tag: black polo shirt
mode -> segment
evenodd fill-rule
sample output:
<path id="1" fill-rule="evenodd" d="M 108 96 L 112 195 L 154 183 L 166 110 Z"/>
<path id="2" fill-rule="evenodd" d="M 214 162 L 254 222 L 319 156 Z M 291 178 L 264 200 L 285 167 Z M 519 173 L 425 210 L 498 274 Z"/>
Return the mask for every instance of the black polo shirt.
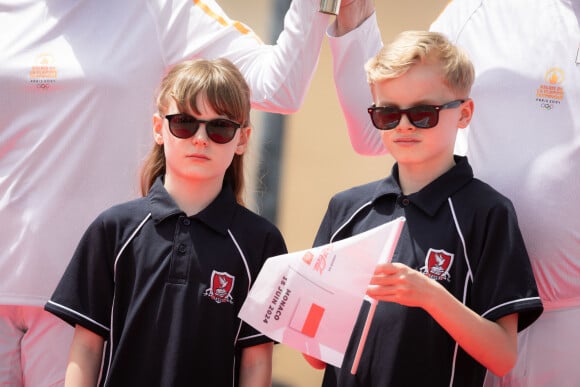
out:
<path id="1" fill-rule="evenodd" d="M 341 192 L 332 198 L 315 240 L 315 246 L 338 240 L 363 232 L 403 215 L 406 221 L 393 258 L 393 262 L 401 262 L 424 273 L 439 282 L 453 295 L 478 314 L 492 321 L 512 313 L 519 313 L 518 330 L 524 329 L 540 316 L 542 308 L 529 260 L 518 226 L 515 212 L 511 202 L 488 185 L 474 178 L 466 158 L 456 157 L 456 166 L 416 193 L 406 196 L 402 194 L 398 181 L 398 167 L 394 165 L 391 177 Z M 482 385 L 486 369 L 458 347 L 456 343 L 423 309 L 406 307 L 395 303 L 379 302 L 371 326 L 356 376 L 349 374 L 369 305 L 365 301 L 350 342 L 341 370 L 329 366 L 325 372 L 323 386 L 359 386 L 376 387 L 427 386 L 431 387 L 444 386 L 472 387 Z"/>
<path id="2" fill-rule="evenodd" d="M 98 216 L 85 233 L 62 279 L 45 309 L 72 324 L 80 324 L 108 340 L 101 386 L 237 386 L 241 348 L 272 341 L 240 320 L 237 315 L 266 258 L 288 252 L 278 229 L 268 221 L 236 203 L 232 190 L 227 185 L 207 208 L 195 216 L 188 217 L 177 207 L 158 178 L 147 197 L 112 207 Z"/>

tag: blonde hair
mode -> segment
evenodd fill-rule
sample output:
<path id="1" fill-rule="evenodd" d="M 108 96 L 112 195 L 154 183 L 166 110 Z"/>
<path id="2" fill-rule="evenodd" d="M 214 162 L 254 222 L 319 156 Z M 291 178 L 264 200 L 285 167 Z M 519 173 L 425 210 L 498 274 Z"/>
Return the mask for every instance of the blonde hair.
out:
<path id="1" fill-rule="evenodd" d="M 170 69 L 161 82 L 156 101 L 159 114 L 164 117 L 171 100 L 175 101 L 179 111 L 200 114 L 196 102 L 197 96 L 202 96 L 215 112 L 241 124 L 243 128 L 250 126 L 250 111 L 251 107 L 249 87 L 243 76 L 234 64 L 226 59 L 221 58 L 213 60 L 198 59 L 181 62 Z M 147 195 L 157 177 L 165 174 L 165 158 L 163 146 L 155 143 L 144 164 L 141 173 L 141 192 L 143 196 Z M 239 203 L 243 204 L 244 173 L 243 168 L 243 155 L 236 154 L 233 159 L 225 174 L 225 181 L 229 182 Z"/>
<path id="2" fill-rule="evenodd" d="M 474 79 L 474 69 L 471 61 L 465 52 L 448 40 L 443 34 L 427 31 L 406 31 L 399 34 L 392 42 L 381 49 L 376 56 L 370 59 L 365 66 L 368 84 L 372 84 L 389 79 L 396 78 L 404 74 L 414 65 L 420 63 L 435 63 L 440 65 L 444 81 L 451 90 L 459 96 L 465 97 L 469 95 Z"/>

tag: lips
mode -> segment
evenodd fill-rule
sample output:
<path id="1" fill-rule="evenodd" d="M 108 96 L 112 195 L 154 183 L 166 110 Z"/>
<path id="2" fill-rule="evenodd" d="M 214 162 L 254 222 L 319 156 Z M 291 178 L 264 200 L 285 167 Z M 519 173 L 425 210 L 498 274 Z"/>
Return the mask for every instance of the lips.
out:
<path id="1" fill-rule="evenodd" d="M 407 144 L 417 143 L 420 142 L 419 140 L 415 138 L 405 137 L 400 137 L 402 138 L 397 138 L 393 140 L 394 143 Z"/>
<path id="2" fill-rule="evenodd" d="M 190 154 L 185 157 L 192 159 L 207 160 L 209 160 L 209 157 L 203 154 Z"/>

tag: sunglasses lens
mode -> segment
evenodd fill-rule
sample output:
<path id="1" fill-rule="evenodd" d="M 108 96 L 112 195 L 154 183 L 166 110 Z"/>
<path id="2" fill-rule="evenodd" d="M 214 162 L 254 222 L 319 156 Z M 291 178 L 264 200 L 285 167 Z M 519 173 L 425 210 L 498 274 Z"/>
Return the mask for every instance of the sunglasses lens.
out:
<path id="1" fill-rule="evenodd" d="M 206 130 L 209 138 L 214 142 L 220 144 L 224 144 L 230 142 L 234 138 L 236 131 L 240 126 L 240 125 L 232 121 L 224 119 L 216 119 L 210 121 L 206 123 Z"/>
<path id="2" fill-rule="evenodd" d="M 206 132 L 209 139 L 218 144 L 224 144 L 229 142 L 234 138 L 236 130 L 242 126 L 227 119 L 216 119 L 208 121 L 201 121 L 192 116 L 185 114 L 166 115 L 169 122 L 169 128 L 171 133 L 176 137 L 183 139 L 189 138 L 195 135 L 201 123 L 205 123 Z"/>
<path id="3" fill-rule="evenodd" d="M 371 114 L 371 118 L 373 123 L 376 128 L 383 130 L 387 130 L 395 128 L 398 124 L 401 118 L 401 114 L 399 110 L 395 108 L 383 107 L 375 107 L 370 110 Z"/>
<path id="4" fill-rule="evenodd" d="M 407 115 L 413 125 L 419 128 L 431 128 L 437 125 L 438 121 L 438 111 L 434 107 L 430 106 L 418 106 L 408 110 Z"/>
<path id="5" fill-rule="evenodd" d="M 173 115 L 169 120 L 169 128 L 171 132 L 174 136 L 179 138 L 186 139 L 194 135 L 199 127 L 199 122 L 193 117 L 187 115 L 181 114 Z"/>
<path id="6" fill-rule="evenodd" d="M 405 114 L 412 125 L 418 128 L 433 128 L 438 124 L 439 116 L 439 111 L 443 109 L 450 109 L 459 107 L 466 100 L 455 100 L 442 105 L 420 105 L 406 109 L 401 109 L 394 107 L 379 107 L 373 106 L 368 109 L 372 121 L 375 127 L 381 130 L 389 130 L 395 128 L 399 123 L 403 114 Z"/>

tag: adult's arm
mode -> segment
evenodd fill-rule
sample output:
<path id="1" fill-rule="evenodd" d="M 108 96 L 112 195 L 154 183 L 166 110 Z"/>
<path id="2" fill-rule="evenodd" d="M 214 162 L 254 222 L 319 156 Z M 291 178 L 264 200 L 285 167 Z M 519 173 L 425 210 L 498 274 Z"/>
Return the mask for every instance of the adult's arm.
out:
<path id="1" fill-rule="evenodd" d="M 356 152 L 366 155 L 378 155 L 386 153 L 378 131 L 373 127 L 366 109 L 372 104 L 372 99 L 364 68 L 365 63 L 378 52 L 383 45 L 375 14 L 373 13 L 356 28 L 346 32 L 339 25 L 340 18 L 337 18 L 337 24 L 330 26 L 328 31 L 330 47 L 333 58 L 333 73 L 339 101 L 346 123 L 351 144 Z"/>
<path id="2" fill-rule="evenodd" d="M 167 66 L 189 57 L 207 58 L 226 57 L 233 61 L 242 71 L 252 90 L 252 104 L 254 108 L 279 113 L 291 113 L 297 111 L 301 106 L 317 66 L 320 50 L 331 16 L 319 12 L 320 0 L 294 0 L 284 18 L 284 28 L 273 45 L 266 45 L 260 39 L 248 26 L 229 18 L 214 0 L 148 0 L 149 11 L 155 21 L 159 37 L 159 46 Z M 341 17 L 341 27 L 345 33 L 359 25 L 366 14 L 369 0 L 357 0 L 352 4 L 343 5 L 344 13 Z"/>

